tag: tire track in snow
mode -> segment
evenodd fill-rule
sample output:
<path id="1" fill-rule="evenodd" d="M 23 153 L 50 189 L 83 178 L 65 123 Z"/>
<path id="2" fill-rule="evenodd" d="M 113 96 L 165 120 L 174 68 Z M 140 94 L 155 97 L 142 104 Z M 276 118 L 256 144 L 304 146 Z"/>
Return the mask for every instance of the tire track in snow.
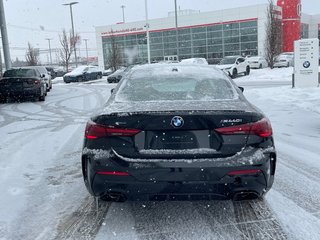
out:
<path id="1" fill-rule="evenodd" d="M 286 234 L 266 202 L 261 200 L 241 202 L 223 201 L 169 202 L 139 202 L 113 203 L 110 208 L 105 218 L 105 222 L 106 226 L 102 226 L 96 240 L 109 239 L 107 240 L 118 239 L 124 240 L 135 239 L 144 240 L 151 239 L 155 240 L 180 239 L 218 239 L 226 240 L 241 239 L 245 240 L 258 239 L 282 240 L 287 238 Z"/>
<path id="2" fill-rule="evenodd" d="M 100 227 L 104 220 L 104 217 L 109 208 L 111 203 L 107 202 L 99 201 L 99 208 L 97 212 L 95 201 L 93 197 L 88 196 L 77 210 L 68 215 L 62 219 L 61 219 L 57 229 L 58 233 L 55 237 L 56 240 L 77 239 L 77 240 L 88 239 L 94 239 Z"/>

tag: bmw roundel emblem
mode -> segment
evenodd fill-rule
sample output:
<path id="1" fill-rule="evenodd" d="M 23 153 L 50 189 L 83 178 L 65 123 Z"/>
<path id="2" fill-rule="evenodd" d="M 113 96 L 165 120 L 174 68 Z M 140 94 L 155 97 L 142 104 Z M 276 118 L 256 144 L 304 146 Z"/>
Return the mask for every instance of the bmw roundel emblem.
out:
<path id="1" fill-rule="evenodd" d="M 305 68 L 309 68 L 311 64 L 310 63 L 309 61 L 305 61 L 303 64 L 304 69 Z"/>
<path id="2" fill-rule="evenodd" d="M 183 126 L 184 125 L 184 121 L 182 117 L 178 116 L 174 116 L 171 121 L 171 125 L 174 127 L 178 128 Z"/>

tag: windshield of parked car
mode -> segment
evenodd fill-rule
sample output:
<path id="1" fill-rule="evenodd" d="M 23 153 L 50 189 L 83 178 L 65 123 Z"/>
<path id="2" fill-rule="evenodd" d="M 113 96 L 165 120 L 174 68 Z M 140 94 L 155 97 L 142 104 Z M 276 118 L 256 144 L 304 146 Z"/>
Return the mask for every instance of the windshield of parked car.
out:
<path id="1" fill-rule="evenodd" d="M 222 65 L 230 64 L 234 64 L 235 63 L 237 58 L 223 58 L 220 62 L 219 64 Z"/>
<path id="2" fill-rule="evenodd" d="M 5 77 L 35 77 L 36 75 L 36 73 L 34 69 L 23 69 L 19 68 L 21 69 L 12 69 L 5 71 L 4 75 L 2 76 Z"/>
<path id="3" fill-rule="evenodd" d="M 193 68 L 189 70 L 187 68 L 183 69 L 173 67 L 173 69 L 164 69 L 160 68 L 153 71 L 147 71 L 139 70 L 135 71 L 127 77 L 121 86 L 116 97 L 116 101 L 122 102 L 137 101 L 186 101 L 184 100 L 197 101 L 228 100 L 236 98 L 236 93 L 232 85 L 224 75 L 214 70 L 197 70 L 197 68 Z"/>

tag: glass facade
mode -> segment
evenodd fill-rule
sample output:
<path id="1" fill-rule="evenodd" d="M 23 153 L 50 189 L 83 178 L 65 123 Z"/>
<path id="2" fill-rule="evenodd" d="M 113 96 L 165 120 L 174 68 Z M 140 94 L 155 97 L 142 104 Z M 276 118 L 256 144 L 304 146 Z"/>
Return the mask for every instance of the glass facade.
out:
<path id="1" fill-rule="evenodd" d="M 182 27 L 177 30 L 172 30 L 150 31 L 150 41 L 151 61 L 163 61 L 165 56 L 179 56 L 179 60 L 187 58 L 198 57 L 204 58 L 214 63 L 225 56 L 236 55 L 257 55 L 258 43 L 258 39 L 257 20 L 252 20 L 248 21 L 242 21 L 230 23 L 219 23 L 210 25 L 195 27 Z M 138 34 L 132 34 L 124 36 L 114 36 L 115 39 L 121 50 L 123 60 L 123 64 L 128 65 L 134 63 L 147 61 L 147 56 L 146 33 L 140 33 Z M 104 60 L 106 64 L 109 46 L 110 48 L 111 37 L 103 37 L 103 41 Z"/>
<path id="2" fill-rule="evenodd" d="M 301 38 L 304 39 L 310 38 L 309 37 L 309 24 L 302 23 L 301 26 Z"/>

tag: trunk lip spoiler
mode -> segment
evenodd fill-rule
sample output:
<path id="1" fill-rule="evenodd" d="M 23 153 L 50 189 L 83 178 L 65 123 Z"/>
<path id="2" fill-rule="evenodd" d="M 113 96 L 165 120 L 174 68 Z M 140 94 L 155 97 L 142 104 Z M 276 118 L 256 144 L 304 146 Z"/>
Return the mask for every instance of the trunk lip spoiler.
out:
<path id="1" fill-rule="evenodd" d="M 169 158 L 165 159 L 159 158 L 132 158 L 123 156 L 118 153 L 112 148 L 111 153 L 116 157 L 126 162 L 133 163 L 201 163 L 206 162 L 217 163 L 223 166 L 232 166 L 236 165 L 238 166 L 253 165 L 262 164 L 261 159 L 264 159 L 265 156 L 273 152 L 275 152 L 274 147 L 269 147 L 265 149 L 260 148 L 258 149 L 251 147 L 244 146 L 241 151 L 231 156 L 218 158 L 196 158 L 198 159 L 193 158 L 179 159 Z M 253 158 L 248 160 L 248 153 L 251 157 L 252 153 L 257 155 Z M 233 164 L 234 165 L 230 165 L 230 163 Z M 116 161 L 115 159 L 112 160 Z"/>

